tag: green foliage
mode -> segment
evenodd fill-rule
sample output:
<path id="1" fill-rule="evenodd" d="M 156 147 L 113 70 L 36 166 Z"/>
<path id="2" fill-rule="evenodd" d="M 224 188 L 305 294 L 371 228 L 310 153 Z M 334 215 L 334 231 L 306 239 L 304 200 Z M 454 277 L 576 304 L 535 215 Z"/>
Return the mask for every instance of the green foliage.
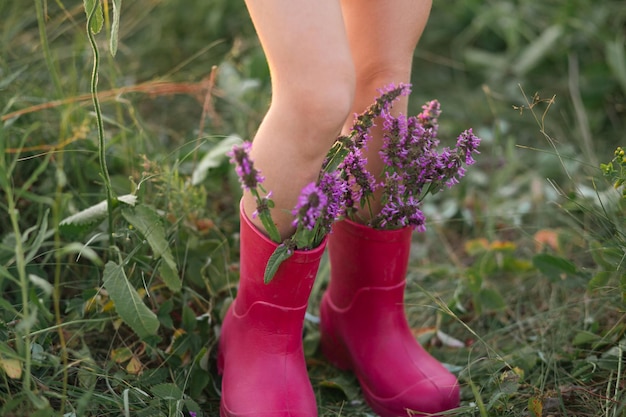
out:
<path id="1" fill-rule="evenodd" d="M 604 176 L 613 183 L 613 187 L 616 189 L 622 188 L 622 196 L 626 199 L 626 188 L 622 187 L 626 181 L 626 158 L 624 150 L 619 146 L 614 152 L 615 156 L 611 161 L 606 164 L 600 164 L 600 167 Z"/>
<path id="2" fill-rule="evenodd" d="M 174 292 L 179 292 L 182 286 L 179 278 L 177 265 L 165 236 L 165 231 L 160 222 L 160 218 L 154 210 L 144 205 L 141 205 L 134 208 L 123 210 L 122 215 L 128 221 L 129 225 L 137 229 L 147 241 L 153 252 L 156 260 L 160 258 L 163 260 L 159 268 L 159 272 L 165 284 Z"/>
<path id="3" fill-rule="evenodd" d="M 139 337 L 144 339 L 156 335 L 159 326 L 159 322 L 155 314 L 150 310 L 143 303 L 135 288 L 129 282 L 121 265 L 118 265 L 111 261 L 105 265 L 103 276 L 103 284 L 111 299 L 115 304 L 116 310 L 119 315 L 133 330 Z"/>
<path id="4" fill-rule="evenodd" d="M 95 0 L 84 0 L 84 7 L 88 22 L 88 26 L 89 30 L 95 34 L 99 33 L 101 31 L 104 24 L 104 19 L 102 7 L 102 2 Z"/>

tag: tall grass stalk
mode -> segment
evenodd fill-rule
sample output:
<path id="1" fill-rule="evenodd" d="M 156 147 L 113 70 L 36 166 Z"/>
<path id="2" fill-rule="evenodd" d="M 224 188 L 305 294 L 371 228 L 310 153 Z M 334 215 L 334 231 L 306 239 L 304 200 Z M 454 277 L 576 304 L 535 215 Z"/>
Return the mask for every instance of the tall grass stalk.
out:
<path id="1" fill-rule="evenodd" d="M 54 63 L 48 41 L 46 29 L 44 8 L 41 0 L 35 0 L 37 18 L 39 34 L 40 39 L 48 73 L 52 80 L 56 90 L 56 94 L 58 98 L 62 97 L 63 90 L 58 70 Z M 55 228 L 54 239 L 55 266 L 54 270 L 53 303 L 54 314 L 57 325 L 60 325 L 63 321 L 60 307 L 62 294 L 61 287 L 62 262 L 61 247 L 62 243 L 59 228 Z M 67 348 L 64 331 L 59 327 L 57 333 L 59 339 L 60 351 L 60 358 L 63 366 L 62 373 L 62 392 L 60 396 L 60 402 L 59 411 L 62 416 L 64 413 L 66 400 L 68 389 L 68 361 Z M 54 202 L 52 209 L 52 216 L 54 224 L 59 224 L 61 217 L 60 209 L 61 203 L 62 189 L 63 185 L 57 180 Z M 63 161 L 63 157 L 57 158 L 57 172 L 62 169 Z"/>
<path id="2" fill-rule="evenodd" d="M 620 341 L 618 344 L 618 364 L 616 380 L 614 391 L 613 400 L 613 406 L 614 404 L 613 412 L 613 416 L 615 417 L 618 415 L 619 407 L 620 402 L 621 404 L 620 398 L 622 390 L 621 386 L 622 386 L 621 380 L 623 375 L 622 374 L 623 361 L 624 355 L 623 343 Z"/>
<path id="3" fill-rule="evenodd" d="M 31 312 L 29 306 L 29 291 L 30 287 L 26 269 L 26 256 L 23 241 L 23 236 L 20 229 L 19 222 L 19 212 L 17 208 L 15 194 L 11 182 L 11 175 L 18 157 L 17 154 L 14 163 L 7 167 L 5 157 L 0 158 L 0 171 L 4 176 L 1 181 L 6 197 L 7 205 L 7 209 L 15 240 L 15 263 L 20 287 L 22 308 L 21 320 L 20 325 L 16 326 L 16 344 L 22 347 L 23 354 L 24 366 L 22 381 L 22 388 L 29 397 L 32 395 L 31 364 L 31 339 L 30 328 L 32 324 L 31 318 Z"/>
<path id="4" fill-rule="evenodd" d="M 100 103 L 98 95 L 98 84 L 99 62 L 100 58 L 98 48 L 92 28 L 92 23 L 98 9 L 99 1 L 94 1 L 92 9 L 88 13 L 86 28 L 87 35 L 90 43 L 93 55 L 93 65 L 91 79 L 91 94 L 96 118 L 98 134 L 98 156 L 100 168 L 100 174 L 103 180 L 106 194 L 108 220 L 109 242 L 110 246 L 114 246 L 113 231 L 113 206 L 115 202 L 110 178 L 106 161 L 103 120 Z"/>
<path id="5" fill-rule="evenodd" d="M 68 389 L 68 381 L 69 377 L 68 370 L 68 358 L 67 345 L 64 332 L 60 326 L 63 322 L 61 309 L 62 289 L 61 283 L 63 254 L 61 250 L 62 242 L 59 227 L 54 227 L 54 257 L 55 261 L 53 295 L 53 307 L 56 324 L 59 325 L 57 332 L 60 347 L 61 361 L 63 365 L 62 374 L 62 392 L 59 409 L 62 416 L 64 413 L 66 400 Z M 62 156 L 57 159 L 57 178 L 54 203 L 52 209 L 52 217 L 55 225 L 60 223 L 61 219 L 61 204 L 63 184 L 58 177 L 65 174 L 58 174 L 63 171 L 63 158 Z"/>

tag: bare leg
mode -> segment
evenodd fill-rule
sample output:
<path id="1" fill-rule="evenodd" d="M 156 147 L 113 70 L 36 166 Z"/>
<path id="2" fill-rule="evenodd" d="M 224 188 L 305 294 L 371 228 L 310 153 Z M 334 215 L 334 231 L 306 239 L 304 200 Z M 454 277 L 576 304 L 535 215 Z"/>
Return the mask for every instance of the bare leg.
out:
<path id="1" fill-rule="evenodd" d="M 459 406 L 459 385 L 456 377 L 425 351 L 415 339 L 406 319 L 403 303 L 408 261 L 411 247 L 412 231 L 410 227 L 394 230 L 378 230 L 349 221 L 339 221 L 328 239 L 330 267 L 330 281 L 320 307 L 321 348 L 326 357 L 340 368 L 352 370 L 359 381 L 365 398 L 375 412 L 382 417 L 391 417 L 411 415 L 435 415 Z M 431 5 L 430 0 L 341 0 L 351 49 L 356 69 L 357 83 L 356 97 L 353 112 L 362 112 L 373 100 L 377 93 L 376 89 L 391 83 L 409 82 L 413 51 L 425 25 Z M 375 131 L 368 149 L 368 169 L 375 175 L 380 174 L 383 165 L 378 155 L 382 140 L 380 131 Z M 407 104 L 406 99 L 394 106 L 394 112 L 406 113 Z M 362 221 L 368 221 L 369 213 L 366 209 L 359 213 Z M 374 216 L 380 209 L 380 200 L 372 206 Z M 352 117 L 346 121 L 346 127 L 352 124 Z"/>
<path id="2" fill-rule="evenodd" d="M 374 0 L 341 0 L 342 8 L 351 51 L 356 69 L 356 94 L 351 114 L 346 121 L 344 129 L 349 128 L 352 124 L 354 113 L 362 113 L 378 94 L 377 90 L 391 83 L 410 83 L 413 56 L 414 50 L 427 22 L 432 2 L 431 0 L 392 0 L 388 1 Z M 368 170 L 378 176 L 384 167 L 378 153 L 382 144 L 380 129 L 374 128 L 372 132 L 372 140 L 369 144 L 366 155 L 368 159 Z M 407 112 L 407 98 L 404 97 L 392 107 L 395 114 Z M 374 215 L 380 211 L 380 203 L 375 200 L 371 206 Z M 363 221 L 369 220 L 369 213 L 366 207 L 359 215 Z"/>
<path id="3" fill-rule="evenodd" d="M 354 93 L 354 69 L 346 35 L 339 0 L 245 0 L 268 60 L 272 81 L 272 104 L 253 141 L 251 156 L 265 179 L 264 189 L 272 192 L 276 206 L 272 214 L 282 238 L 286 238 L 293 233 L 291 212 L 303 187 L 317 178 L 323 161 L 349 113 Z M 263 275 L 268 259 L 278 245 L 267 241 L 261 233 L 263 227 L 259 219 L 250 219 L 257 204 L 249 193 L 244 193 L 241 227 L 241 272 L 237 296 L 229 308 L 223 323 L 218 356 L 218 367 L 223 373 L 220 412 L 221 417 L 253 416 L 262 417 L 295 416 L 317 417 L 317 408 L 314 393 L 308 376 L 302 345 L 302 332 L 304 315 L 321 256 L 325 248 L 324 243 L 312 251 L 298 252 L 283 263 L 271 282 L 265 285 Z"/>
<path id="4" fill-rule="evenodd" d="M 337 0 L 298 1 L 294 0 L 245 0 L 268 61 L 272 80 L 272 104 L 254 139 L 251 155 L 257 167 L 265 177 L 265 190 L 272 191 L 276 207 L 271 214 L 283 239 L 293 234 L 291 209 L 295 206 L 299 193 L 305 185 L 316 180 L 325 155 L 339 133 L 352 105 L 354 90 L 354 69 L 342 18 L 341 8 Z M 244 211 L 249 217 L 257 207 L 252 195 L 245 193 L 243 200 Z M 263 231 L 260 219 L 253 219 L 255 225 Z"/>

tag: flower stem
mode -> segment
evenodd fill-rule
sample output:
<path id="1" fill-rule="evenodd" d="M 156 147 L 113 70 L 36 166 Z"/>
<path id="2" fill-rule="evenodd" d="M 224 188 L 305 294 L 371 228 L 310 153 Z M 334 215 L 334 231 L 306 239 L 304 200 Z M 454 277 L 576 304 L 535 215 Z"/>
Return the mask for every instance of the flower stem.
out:
<path id="1" fill-rule="evenodd" d="M 264 203 L 263 199 L 259 194 L 256 188 L 249 189 L 256 201 L 259 208 L 258 215 L 261 221 L 271 240 L 277 243 L 281 243 L 282 241 L 280 234 L 277 228 L 272 219 L 271 214 L 268 207 L 264 207 Z"/>
<path id="2" fill-rule="evenodd" d="M 89 12 L 86 26 L 87 34 L 93 53 L 93 66 L 91 78 L 91 90 L 92 100 L 95 112 L 98 132 L 98 155 L 100 167 L 100 174 L 103 180 L 106 193 L 108 217 L 109 243 L 111 247 L 114 244 L 113 235 L 113 211 L 115 200 L 109 175 L 105 155 L 105 151 L 104 130 L 102 114 L 98 94 L 99 53 L 94 34 L 91 29 L 92 21 L 96 13 L 98 2 L 94 1 L 93 8 Z"/>

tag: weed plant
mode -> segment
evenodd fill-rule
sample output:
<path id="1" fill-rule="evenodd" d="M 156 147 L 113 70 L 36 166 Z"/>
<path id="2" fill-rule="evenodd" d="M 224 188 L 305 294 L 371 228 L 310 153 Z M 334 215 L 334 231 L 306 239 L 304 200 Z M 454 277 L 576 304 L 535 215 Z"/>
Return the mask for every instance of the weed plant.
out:
<path id="1" fill-rule="evenodd" d="M 238 276 L 238 184 L 224 154 L 232 145 L 253 136 L 269 101 L 268 71 L 243 3 L 219 0 L 191 5 L 180 0 L 143 2 L 97 1 L 73 2 L 34 0 L 32 8 L 12 0 L 0 2 L 0 284 L 0 416 L 146 416 L 217 415 L 220 382 L 215 367 L 215 350 L 222 314 L 235 293 Z M 463 388 L 461 406 L 449 416 L 626 416 L 625 372 L 626 214 L 618 147 L 623 147 L 626 117 L 626 9 L 621 1 L 453 0 L 436 4 L 415 58 L 412 106 L 437 98 L 447 112 L 439 131 L 444 138 L 471 124 L 483 141 L 479 160 L 454 192 L 436 195 L 425 208 L 430 221 L 425 234 L 415 235 L 405 307 L 417 337 L 459 376 Z M 313 293 L 304 337 L 307 358 L 321 416 L 371 416 L 353 376 L 332 368 L 318 352 L 317 306 L 328 277 L 328 265 L 323 263 Z"/>

